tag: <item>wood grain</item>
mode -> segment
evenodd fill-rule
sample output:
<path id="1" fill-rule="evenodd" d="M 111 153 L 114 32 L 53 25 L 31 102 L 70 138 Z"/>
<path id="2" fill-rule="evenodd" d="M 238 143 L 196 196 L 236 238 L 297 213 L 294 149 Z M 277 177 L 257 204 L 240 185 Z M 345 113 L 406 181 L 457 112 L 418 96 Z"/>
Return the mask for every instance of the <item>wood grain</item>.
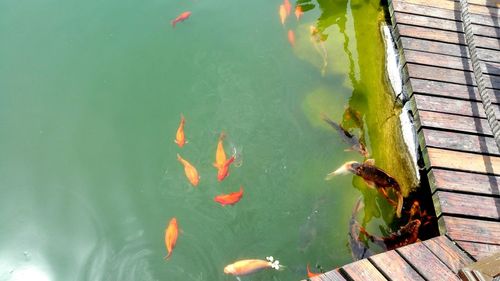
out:
<path id="1" fill-rule="evenodd" d="M 466 192 L 489 195 L 500 196 L 500 176 L 492 176 L 462 172 L 437 169 L 432 169 L 428 174 L 428 176 L 432 192 L 437 190 Z"/>
<path id="2" fill-rule="evenodd" d="M 428 158 L 426 161 L 426 165 L 430 168 L 432 167 L 449 169 L 462 171 L 496 175 L 496 176 L 500 175 L 500 157 L 491 156 L 474 154 L 454 151 L 432 148 L 427 148 L 425 153 Z"/>
<path id="3" fill-rule="evenodd" d="M 473 259 L 479 260 L 491 256 L 492 254 L 500 252 L 500 245 L 493 244 L 489 244 L 477 243 L 465 241 L 455 241 L 458 245 L 475 258 Z"/>
<path id="4" fill-rule="evenodd" d="M 463 116 L 419 110 L 417 114 L 419 115 L 415 114 L 415 124 L 417 129 L 420 129 L 422 127 L 444 129 L 451 131 L 476 134 L 480 135 L 493 136 L 490 128 L 488 123 L 486 119 Z"/>
<path id="5" fill-rule="evenodd" d="M 409 280 L 424 280 L 396 251 L 392 250 L 387 252 L 372 256 L 369 258 L 372 262 L 381 272 L 391 280 Z"/>
<path id="6" fill-rule="evenodd" d="M 473 262 L 473 260 L 468 256 L 451 241 L 445 236 L 440 236 L 423 242 L 426 247 L 430 249 L 433 253 L 455 273 L 458 273 L 459 270 L 465 266 Z"/>
<path id="7" fill-rule="evenodd" d="M 412 96 L 413 100 L 413 104 L 415 105 L 415 109 L 421 110 L 438 112 L 452 114 L 474 117 L 486 118 L 486 115 L 483 106 L 481 102 L 473 101 L 466 101 L 459 99 L 448 98 L 442 97 L 436 97 L 425 95 L 420 95 L 416 94 Z M 492 105 L 496 115 L 500 117 L 500 106 L 496 105 Z"/>
<path id="8" fill-rule="evenodd" d="M 500 152 L 493 137 L 489 137 L 467 134 L 423 128 L 418 134 L 419 138 L 423 139 L 423 143 L 429 147 L 440 148 L 468 152 L 478 153 L 490 155 L 500 156 Z"/>
<path id="9" fill-rule="evenodd" d="M 346 274 L 354 281 L 369 280 L 381 280 L 379 281 L 388 280 L 366 259 L 364 259 L 344 266 L 340 269 Z"/>
<path id="10" fill-rule="evenodd" d="M 437 216 L 444 215 L 450 215 L 471 216 L 479 218 L 486 218 L 500 220 L 500 198 L 489 197 L 476 195 L 456 193 L 441 191 L 437 191 L 433 196 L 435 202 L 437 202 L 439 207 L 435 204 Z"/>
<path id="11" fill-rule="evenodd" d="M 486 221 L 465 218 L 461 218 L 448 216 L 444 216 L 439 219 L 441 224 L 445 227 L 447 234 L 451 239 L 456 240 L 473 242 L 491 244 L 500 244 L 500 222 Z"/>
<path id="12" fill-rule="evenodd" d="M 445 264 L 424 245 L 421 243 L 416 243 L 405 247 L 399 248 L 396 251 L 406 259 L 410 263 L 411 263 L 418 273 L 428 280 L 436 280 L 436 276 L 439 276 L 439 280 L 460 280 Z"/>
<path id="13" fill-rule="evenodd" d="M 413 4 L 421 5 L 429 7 L 433 7 L 438 8 L 450 10 L 460 11 L 460 6 L 459 2 L 451 1 L 446 1 L 424 0 L 401 0 L 401 1 Z M 469 13 L 481 14 L 485 15 L 490 16 L 492 15 L 492 10 L 487 7 L 480 5 L 469 5 Z M 494 9 L 493 15 L 498 17 L 498 9 Z"/>

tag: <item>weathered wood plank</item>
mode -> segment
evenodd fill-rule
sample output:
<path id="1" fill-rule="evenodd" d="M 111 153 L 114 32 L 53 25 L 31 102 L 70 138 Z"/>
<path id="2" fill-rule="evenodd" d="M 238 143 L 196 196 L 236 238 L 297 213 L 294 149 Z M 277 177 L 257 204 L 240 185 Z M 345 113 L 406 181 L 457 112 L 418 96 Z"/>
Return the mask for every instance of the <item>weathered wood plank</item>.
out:
<path id="1" fill-rule="evenodd" d="M 469 265 L 461 270 L 460 269 L 459 275 L 463 280 L 467 280 L 471 281 L 478 280 L 491 280 L 498 279 L 493 277 L 500 277 L 500 252 L 495 254 L 490 257 L 480 260 L 474 263 Z"/>
<path id="2" fill-rule="evenodd" d="M 496 7 L 496 8 L 500 7 L 500 5 L 498 1 L 496 0 L 468 0 L 468 3 L 471 4 L 480 5 L 488 7 Z"/>
<path id="3" fill-rule="evenodd" d="M 394 12 L 392 16 L 393 22 L 397 22 L 399 24 L 418 26 L 440 30 L 450 31 L 464 33 L 463 25 L 462 22 L 451 19 L 447 19 L 437 18 L 420 15 L 411 14 L 412 11 L 408 11 L 404 12 Z M 473 34 L 487 37 L 498 38 L 500 37 L 500 33 L 498 28 L 494 27 L 472 24 L 471 26 Z"/>
<path id="4" fill-rule="evenodd" d="M 459 115 L 474 117 L 486 118 L 486 114 L 484 110 L 483 106 L 481 102 L 473 101 L 468 101 L 457 99 L 439 97 L 435 97 L 426 95 L 422 95 L 414 94 L 412 97 L 412 105 L 414 105 L 416 109 L 421 110 L 438 112 Z M 496 105 L 492 105 L 496 115 L 500 117 L 500 106 Z"/>
<path id="5" fill-rule="evenodd" d="M 426 80 L 415 78 L 411 78 L 407 84 L 410 86 L 409 91 L 410 94 L 427 94 L 429 95 L 446 97 L 462 99 L 466 100 L 481 101 L 478 91 L 477 87 L 473 86 L 460 85 L 456 84 L 436 81 Z M 492 99 L 492 103 L 499 104 L 500 102 L 500 91 L 494 90 L 490 97 Z"/>
<path id="6" fill-rule="evenodd" d="M 431 17 L 461 21 L 461 16 L 459 10 L 453 10 L 431 7 L 423 5 L 420 5 L 409 3 L 402 1 L 392 1 L 390 8 L 391 15 L 395 12 L 403 12 L 426 16 Z M 499 25 L 498 24 L 497 20 L 489 15 L 477 14 L 471 14 L 471 22 L 477 24 L 494 27 Z"/>
<path id="7" fill-rule="evenodd" d="M 408 262 L 412 264 L 418 273 L 428 280 L 437 280 L 435 279 L 438 275 L 440 280 L 460 280 L 447 266 L 424 245 L 421 243 L 416 243 L 411 245 L 404 247 L 396 249 L 396 251 L 404 257 Z"/>
<path id="8" fill-rule="evenodd" d="M 451 1 L 446 1 L 424 0 L 400 0 L 408 3 L 438 8 L 450 10 L 460 11 L 460 6 L 459 2 Z M 480 14 L 490 16 L 500 17 L 498 9 L 490 9 L 487 7 L 480 5 L 469 5 L 469 13 Z"/>
<path id="9" fill-rule="evenodd" d="M 465 58 L 445 55 L 425 52 L 412 50 L 405 50 L 401 62 L 402 66 L 406 62 L 410 63 L 419 64 L 430 66 L 438 66 L 444 68 L 449 68 L 459 70 L 473 71 L 472 63 L 469 59 Z M 487 74 L 496 75 L 500 75 L 500 64 L 495 63 L 491 62 L 480 63 L 482 73 Z"/>
<path id="10" fill-rule="evenodd" d="M 489 195 L 500 195 L 500 177 L 469 173 L 436 169 L 432 169 L 428 174 L 428 176 L 432 192 L 435 192 L 436 190 L 453 191 L 466 192 Z"/>
<path id="11" fill-rule="evenodd" d="M 477 51 L 478 56 L 482 61 L 497 62 L 499 62 L 498 61 L 500 57 L 500 52 L 499 50 L 495 50 L 485 49 L 478 48 Z"/>
<path id="12" fill-rule="evenodd" d="M 454 44 L 439 42 L 416 38 L 401 37 L 397 40 L 398 44 L 398 48 L 401 50 L 413 50 L 426 52 L 466 58 L 470 57 L 467 46 Z M 480 50 L 487 50 L 489 53 L 482 52 L 480 58 L 483 59 L 487 56 L 489 58 L 496 54 L 491 54 L 492 50 L 486 49 L 477 49 Z"/>
<path id="13" fill-rule="evenodd" d="M 428 248 L 444 263 L 455 273 L 457 273 L 463 267 L 473 262 L 473 260 L 468 256 L 451 241 L 445 236 L 439 236 L 429 240 L 423 241 L 424 245 Z"/>
<path id="14" fill-rule="evenodd" d="M 425 146 L 439 148 L 448 149 L 466 152 L 481 153 L 491 155 L 500 156 L 500 152 L 494 138 L 482 136 L 458 133 L 454 132 L 442 131 L 423 128 L 419 133 L 419 138 L 423 138 Z"/>
<path id="15" fill-rule="evenodd" d="M 428 168 L 434 167 L 457 170 L 461 171 L 474 172 L 495 175 L 500 175 L 500 157 L 489 156 L 453 151 L 434 148 L 426 148 L 424 154 L 424 159 Z"/>
<path id="16" fill-rule="evenodd" d="M 484 119 L 462 116 L 440 113 L 420 110 L 415 116 L 415 125 L 418 130 L 423 127 L 439 129 L 444 129 L 457 132 L 468 133 L 490 136 L 493 136 L 487 120 Z"/>
<path id="17" fill-rule="evenodd" d="M 482 196 L 467 194 L 456 193 L 441 191 L 437 191 L 433 196 L 434 204 L 437 216 L 444 215 L 461 215 L 500 220 L 500 198 Z"/>
<path id="18" fill-rule="evenodd" d="M 398 23 L 395 29 L 397 37 L 406 37 L 426 39 L 436 41 L 464 45 L 466 44 L 465 37 L 463 33 L 435 29 L 416 26 L 412 26 Z M 480 36 L 475 36 L 474 40 L 477 46 L 478 47 L 496 50 L 500 49 L 500 41 L 496 38 L 492 38 Z"/>
<path id="19" fill-rule="evenodd" d="M 381 272 L 391 280 L 415 280 L 413 281 L 421 280 L 425 280 L 399 255 L 396 251 L 392 250 L 387 252 L 372 256 L 369 258 L 372 262 Z"/>
<path id="20" fill-rule="evenodd" d="M 387 280 L 367 259 L 363 259 L 353 263 L 343 266 L 340 270 L 347 274 L 351 279 L 355 281 L 368 280 Z"/>
<path id="21" fill-rule="evenodd" d="M 491 244 L 500 244 L 500 222 L 486 221 L 471 219 L 461 218 L 448 216 L 444 216 L 439 219 L 441 225 L 443 225 L 447 232 L 447 234 L 452 240 L 456 240 L 473 242 Z"/>
<path id="22" fill-rule="evenodd" d="M 453 83 L 472 86 L 476 86 L 476 82 L 473 73 L 469 71 L 465 71 L 436 67 L 420 65 L 419 64 L 407 63 L 403 71 L 404 76 L 414 78 L 430 80 Z M 500 90 L 500 77 L 496 76 L 488 75 L 483 75 L 486 88 Z"/>
<path id="23" fill-rule="evenodd" d="M 489 244 L 477 243 L 465 241 L 457 241 L 459 240 L 455 241 L 458 245 L 466 251 L 477 260 L 479 260 L 491 256 L 492 254 L 500 252 L 500 245 L 493 244 Z"/>

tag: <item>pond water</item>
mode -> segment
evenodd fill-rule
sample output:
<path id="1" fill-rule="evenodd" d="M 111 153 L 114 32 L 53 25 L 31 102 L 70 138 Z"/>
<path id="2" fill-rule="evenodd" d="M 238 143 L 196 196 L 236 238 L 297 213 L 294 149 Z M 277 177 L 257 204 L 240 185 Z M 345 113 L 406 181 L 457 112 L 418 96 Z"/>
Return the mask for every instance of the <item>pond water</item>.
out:
<path id="1" fill-rule="evenodd" d="M 319 265 L 327 270 L 352 261 L 348 240 L 350 214 L 358 197 L 363 194 L 366 207 L 361 221 L 376 234 L 393 222 L 394 210 L 376 191 L 370 190 L 359 178 L 348 175 L 325 181 L 325 175 L 349 160 L 364 161 L 363 156 L 351 151 L 334 130 L 321 120 L 323 113 L 363 138 L 376 162 L 400 180 L 407 191 L 412 185 L 404 157 L 400 156 L 395 130 L 384 128 L 396 120 L 383 74 L 384 53 L 379 28 L 384 13 L 377 0 L 327 1 L 299 1 L 306 11 L 299 20 L 291 13 L 282 25 L 279 15 L 279 1 L 168 0 L 138 1 L 63 1 L 59 0 L 27 1 L 4 0 L 0 2 L 0 183 L 0 280 L 236 280 L 223 273 L 223 268 L 237 259 L 275 257 L 287 267 L 281 272 L 270 270 L 258 273 L 243 280 L 298 280 L 306 277 L 306 264 Z M 222 130 L 228 135 L 224 143 L 228 156 L 234 148 L 240 157 L 224 181 L 218 183 L 213 165 L 218 137 Z M 181 232 L 171 258 L 165 262 L 164 230 L 172 217 L 177 218 Z M 201 175 L 198 187 L 190 186 L 176 157 L 177 152 L 192 163 Z M 245 194 L 237 205 L 222 207 L 213 200 L 215 195 L 237 191 L 242 185 Z M 186 117 L 185 133 L 188 143 L 181 149 L 173 142 L 181 114 Z M 172 28 L 170 21 L 184 11 L 192 11 L 191 17 Z M 311 40 L 310 25 L 315 26 L 322 41 Z M 287 37 L 289 29 L 294 32 L 293 47 Z"/>

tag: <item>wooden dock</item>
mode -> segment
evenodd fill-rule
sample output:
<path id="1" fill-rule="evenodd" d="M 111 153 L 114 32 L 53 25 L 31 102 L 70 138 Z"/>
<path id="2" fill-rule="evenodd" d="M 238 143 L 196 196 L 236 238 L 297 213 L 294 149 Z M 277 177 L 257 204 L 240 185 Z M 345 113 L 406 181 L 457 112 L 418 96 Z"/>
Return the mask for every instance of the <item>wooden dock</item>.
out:
<path id="1" fill-rule="evenodd" d="M 377 255 L 341 267 L 311 280 L 460 280 L 457 274 L 460 269 L 473 262 L 500 252 L 500 152 L 496 145 L 483 108 L 474 76 L 461 18 L 459 0 L 392 0 L 389 7 L 395 35 L 403 64 L 403 71 L 424 159 L 438 219 L 441 236 Z M 491 92 L 496 114 L 500 117 L 500 0 L 468 0 L 473 32 L 479 58 L 482 63 L 482 71 L 487 87 Z"/>

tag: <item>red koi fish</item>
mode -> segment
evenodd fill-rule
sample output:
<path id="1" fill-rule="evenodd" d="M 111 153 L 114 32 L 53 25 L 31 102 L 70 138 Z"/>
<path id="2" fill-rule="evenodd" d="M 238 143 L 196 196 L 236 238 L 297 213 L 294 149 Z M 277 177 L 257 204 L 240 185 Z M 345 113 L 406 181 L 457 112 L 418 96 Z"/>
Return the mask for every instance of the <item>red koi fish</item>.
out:
<path id="1" fill-rule="evenodd" d="M 190 163 L 186 160 L 182 158 L 179 154 L 177 154 L 177 158 L 180 163 L 184 166 L 185 174 L 189 181 L 193 186 L 197 186 L 199 182 L 199 176 L 197 171 L 195 167 Z"/>
<path id="2" fill-rule="evenodd" d="M 299 19 L 300 21 L 300 19 L 303 14 L 303 13 L 302 9 L 300 5 L 297 5 L 295 8 L 295 15 L 298 21 Z"/>
<path id="3" fill-rule="evenodd" d="M 237 192 L 233 192 L 229 194 L 223 194 L 219 195 L 214 198 L 214 201 L 219 203 L 223 206 L 229 205 L 233 205 L 240 201 L 243 195 L 243 187 L 241 186 L 239 191 Z"/>
<path id="4" fill-rule="evenodd" d="M 182 148 L 186 142 L 185 137 L 184 131 L 185 119 L 183 115 L 181 113 L 181 120 L 178 128 L 176 134 L 176 139 L 173 141 L 178 144 L 178 146 Z"/>
<path id="5" fill-rule="evenodd" d="M 290 0 L 284 0 L 283 2 L 284 8 L 285 6 L 286 14 L 289 15 L 290 15 L 291 11 L 291 5 L 289 1 Z"/>
<path id="6" fill-rule="evenodd" d="M 320 273 L 314 273 L 310 271 L 309 264 L 307 264 L 307 274 L 308 278 L 318 276 L 322 274 Z"/>
<path id="7" fill-rule="evenodd" d="M 235 263 L 228 265 L 224 268 L 224 273 L 233 275 L 238 277 L 248 275 L 264 269 L 272 268 L 277 270 L 281 270 L 282 265 L 280 265 L 278 260 L 274 260 L 272 256 L 265 259 L 267 260 L 251 259 L 236 261 Z"/>
<path id="8" fill-rule="evenodd" d="M 176 243 L 178 236 L 178 226 L 176 218 L 175 217 L 170 220 L 168 227 L 166 228 L 165 235 L 165 241 L 167 252 L 167 256 L 163 259 L 167 260 L 169 259 L 176 244 Z"/>
<path id="9" fill-rule="evenodd" d="M 293 31 L 291 30 L 289 30 L 288 33 L 288 40 L 291 46 L 294 47 L 295 41 L 295 35 Z"/>
<path id="10" fill-rule="evenodd" d="M 226 161 L 222 167 L 218 169 L 217 177 L 218 181 L 221 181 L 229 175 L 229 168 L 230 164 L 234 162 L 235 158 L 234 154 L 231 158 Z"/>
<path id="11" fill-rule="evenodd" d="M 190 11 L 187 11 L 180 14 L 180 15 L 173 20 L 172 19 L 171 23 L 174 28 L 178 22 L 181 22 L 188 19 L 190 17 L 191 13 Z"/>

